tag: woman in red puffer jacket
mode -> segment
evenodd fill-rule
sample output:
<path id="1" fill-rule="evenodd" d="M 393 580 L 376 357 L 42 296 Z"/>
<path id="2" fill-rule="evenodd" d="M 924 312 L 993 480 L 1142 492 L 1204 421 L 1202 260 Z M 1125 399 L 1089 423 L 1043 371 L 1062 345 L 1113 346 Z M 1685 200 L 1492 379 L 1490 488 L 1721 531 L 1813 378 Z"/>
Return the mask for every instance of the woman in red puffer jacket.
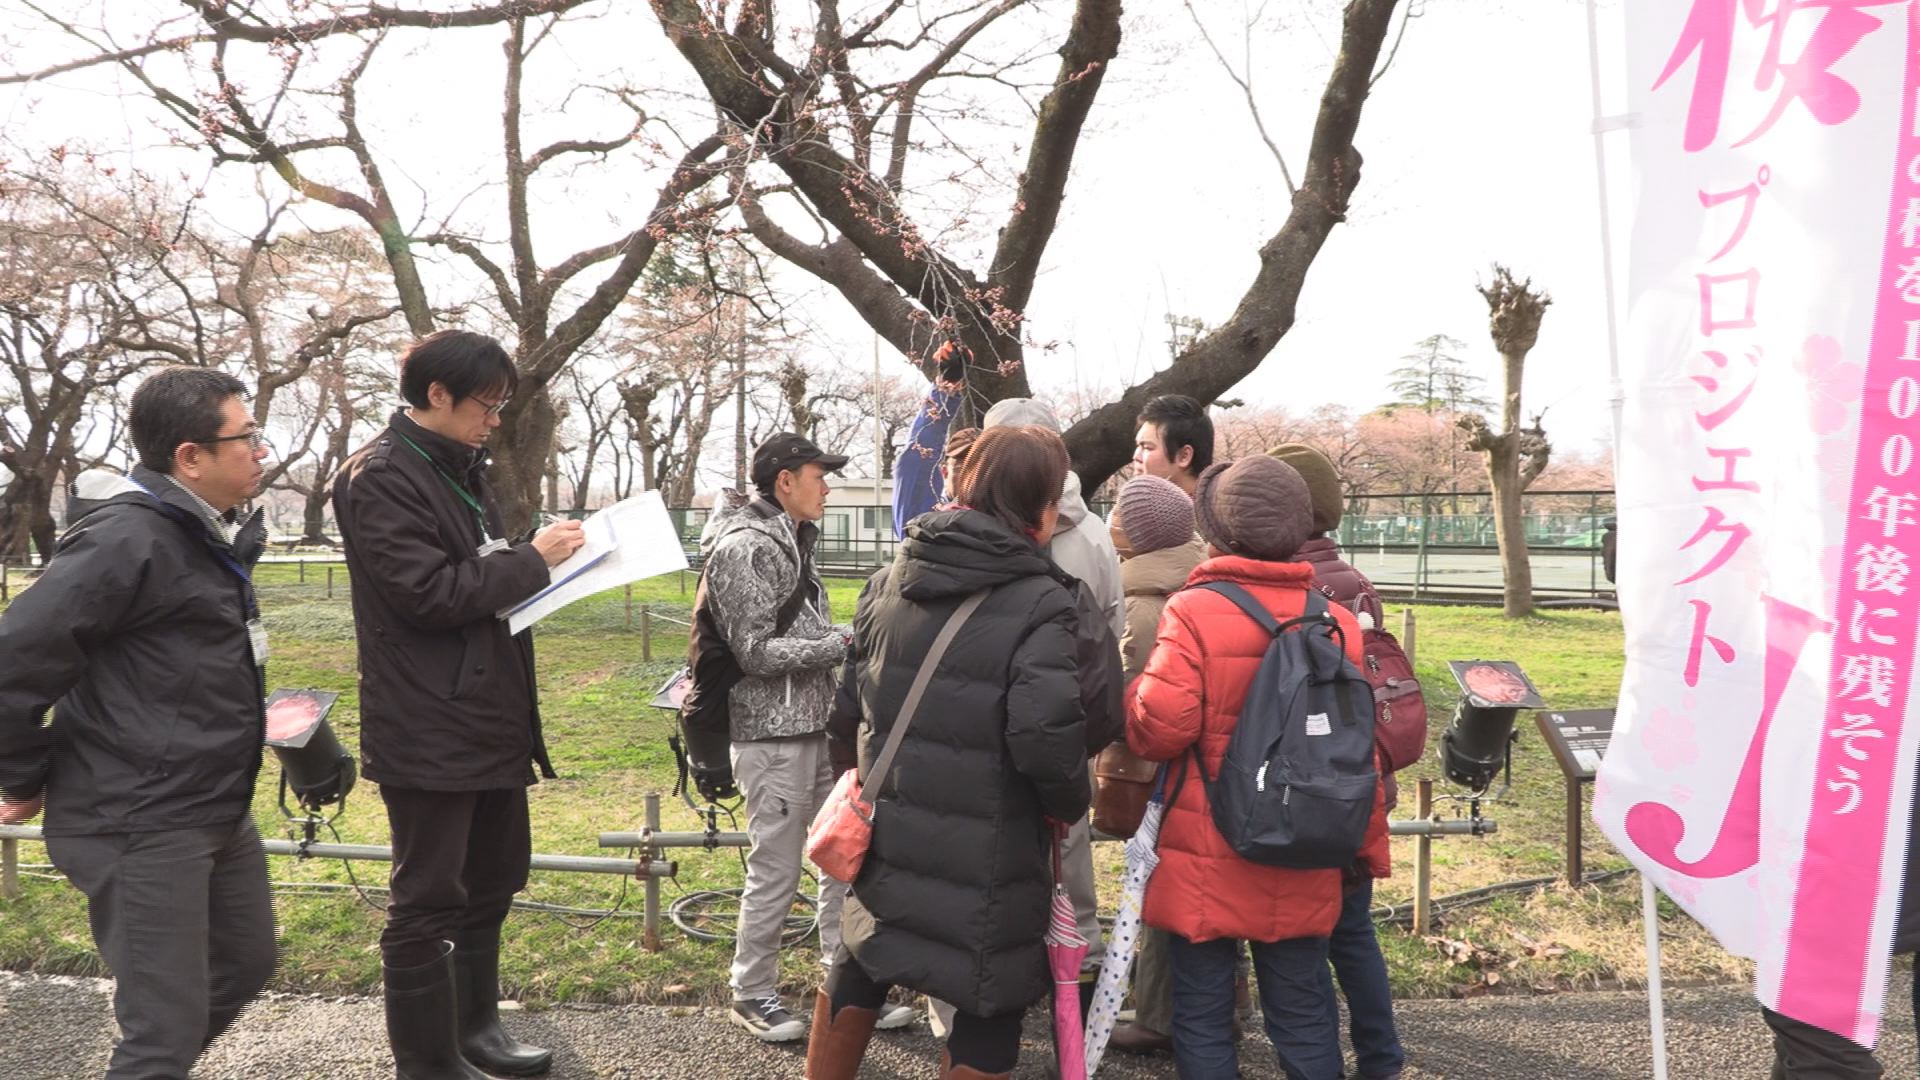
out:
<path id="1" fill-rule="evenodd" d="M 1304 1080 L 1339 1080 L 1343 1071 L 1326 971 L 1329 935 L 1341 911 L 1341 870 L 1292 870 L 1250 862 L 1236 855 L 1214 827 L 1203 784 L 1176 764 L 1169 769 L 1169 788 L 1177 792 L 1160 831 L 1160 866 L 1148 885 L 1144 921 L 1172 933 L 1174 1057 L 1182 1080 L 1227 1080 L 1239 1074 L 1232 1027 L 1234 958 L 1239 938 L 1250 941 L 1269 1035 L 1289 1076 Z M 1270 642 L 1264 631 L 1223 595 L 1191 588 L 1172 595 L 1160 623 L 1158 645 L 1129 697 L 1127 742 L 1136 754 L 1151 760 L 1177 762 L 1196 744 L 1211 776 L 1218 771 L 1246 694 Z M 1290 560 L 1312 531 L 1309 491 L 1294 468 L 1265 456 L 1214 466 L 1201 476 L 1194 498 L 1197 524 L 1213 555 L 1194 571 L 1188 586 L 1227 580 L 1247 588 L 1281 621 L 1303 615 L 1313 568 Z M 1351 661 L 1361 661 L 1361 630 L 1350 612 L 1331 606 Z M 1385 806 L 1378 792 L 1368 851 L 1384 859 L 1386 840 Z"/>

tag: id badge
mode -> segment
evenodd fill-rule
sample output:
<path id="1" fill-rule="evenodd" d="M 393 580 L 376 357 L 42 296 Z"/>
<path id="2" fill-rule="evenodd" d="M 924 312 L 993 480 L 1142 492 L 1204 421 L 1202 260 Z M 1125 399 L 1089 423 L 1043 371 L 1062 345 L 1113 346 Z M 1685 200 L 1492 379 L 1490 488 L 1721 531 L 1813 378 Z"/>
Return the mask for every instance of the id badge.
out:
<path id="1" fill-rule="evenodd" d="M 510 545 L 507 539 L 492 539 L 476 548 L 478 556 L 483 557 L 496 552 L 506 550 Z"/>
<path id="2" fill-rule="evenodd" d="M 268 635 L 262 619 L 256 617 L 248 620 L 247 627 L 253 659 L 257 667 L 264 667 L 269 657 Z"/>

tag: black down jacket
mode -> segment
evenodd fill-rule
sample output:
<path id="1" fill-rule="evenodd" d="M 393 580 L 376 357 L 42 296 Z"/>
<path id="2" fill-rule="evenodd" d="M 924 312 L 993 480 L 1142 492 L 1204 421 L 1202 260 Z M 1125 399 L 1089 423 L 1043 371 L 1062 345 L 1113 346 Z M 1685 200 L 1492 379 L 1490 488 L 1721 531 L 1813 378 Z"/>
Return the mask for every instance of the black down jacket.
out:
<path id="1" fill-rule="evenodd" d="M 871 978 L 934 995 L 973 1015 L 992 1016 L 1023 1009 L 1047 994 L 1050 983 L 1042 939 L 1048 924 L 1051 889 L 1050 840 L 1044 817 L 1075 822 L 1089 807 L 1089 734 L 1080 681 L 1117 683 L 1117 648 L 1092 659 L 1111 671 L 1082 673 L 1076 642 L 1079 621 L 1073 579 L 1055 568 L 1033 544 L 982 513 L 963 509 L 926 514 L 911 525 L 896 562 L 870 580 L 856 611 L 853 647 L 828 731 L 842 753 L 857 740 L 859 768 L 870 770 L 937 631 L 967 595 L 984 587 L 993 591 L 957 635 L 935 674 L 878 798 L 871 849 L 845 909 L 843 939 Z"/>

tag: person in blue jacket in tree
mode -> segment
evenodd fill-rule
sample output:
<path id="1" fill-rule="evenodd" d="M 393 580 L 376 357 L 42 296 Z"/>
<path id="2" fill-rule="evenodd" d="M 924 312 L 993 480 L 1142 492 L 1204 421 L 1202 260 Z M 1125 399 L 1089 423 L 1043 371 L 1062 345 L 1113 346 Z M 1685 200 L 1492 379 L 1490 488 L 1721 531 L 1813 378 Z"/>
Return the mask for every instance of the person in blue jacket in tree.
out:
<path id="1" fill-rule="evenodd" d="M 935 352 L 937 372 L 911 425 L 906 444 L 895 465 L 892 502 L 895 539 L 904 539 L 906 525 L 913 519 L 934 509 L 944 498 L 945 482 L 940 470 L 945 446 L 954 416 L 963 402 L 966 350 L 949 341 Z"/>

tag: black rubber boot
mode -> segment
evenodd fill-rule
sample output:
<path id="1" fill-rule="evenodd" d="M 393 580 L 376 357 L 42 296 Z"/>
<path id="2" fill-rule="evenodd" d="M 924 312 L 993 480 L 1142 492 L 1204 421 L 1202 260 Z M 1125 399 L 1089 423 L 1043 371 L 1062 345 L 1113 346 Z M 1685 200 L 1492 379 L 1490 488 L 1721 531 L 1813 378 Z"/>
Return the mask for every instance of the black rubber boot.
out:
<path id="1" fill-rule="evenodd" d="M 459 1051 L 469 1063 L 489 1073 L 512 1078 L 546 1074 L 552 1063 L 552 1050 L 520 1044 L 503 1028 L 498 1015 L 499 988 L 498 977 L 498 930 L 488 935 L 463 935 L 455 942 L 454 967 L 458 1006 Z"/>
<path id="2" fill-rule="evenodd" d="M 451 943 L 442 943 L 442 954 L 429 964 L 407 969 L 383 965 L 386 1022 L 398 1080 L 489 1080 L 465 1062 L 458 1047 Z"/>

